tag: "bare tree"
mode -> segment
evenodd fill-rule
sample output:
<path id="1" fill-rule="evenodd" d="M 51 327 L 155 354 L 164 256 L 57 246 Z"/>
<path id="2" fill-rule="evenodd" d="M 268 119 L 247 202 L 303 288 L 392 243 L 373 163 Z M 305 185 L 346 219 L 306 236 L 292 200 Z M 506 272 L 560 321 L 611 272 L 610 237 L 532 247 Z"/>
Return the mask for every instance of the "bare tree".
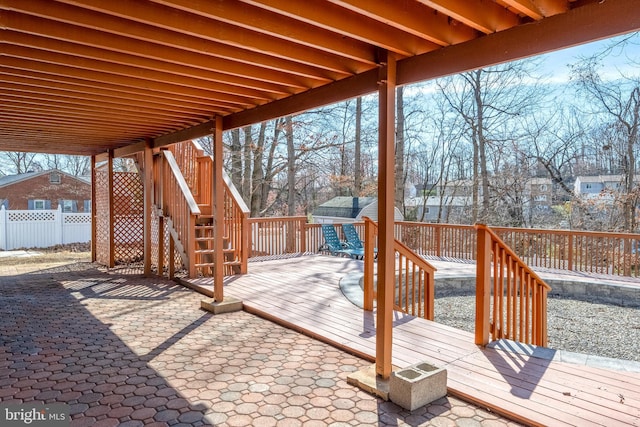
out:
<path id="1" fill-rule="evenodd" d="M 591 101 L 592 111 L 601 115 L 607 123 L 606 130 L 602 135 L 607 139 L 602 140 L 603 148 L 614 151 L 619 160 L 619 165 L 623 178 L 620 195 L 620 199 L 624 221 L 623 230 L 630 232 L 635 231 L 637 224 L 635 212 L 637 206 L 640 201 L 640 190 L 635 182 L 637 166 L 637 155 L 640 125 L 640 77 L 620 75 L 615 79 L 606 80 L 599 75 L 603 59 L 613 51 L 611 47 L 588 58 L 583 58 L 571 67 L 573 78 L 580 93 L 585 94 Z"/>
<path id="2" fill-rule="evenodd" d="M 508 144 L 519 137 L 515 134 L 517 128 L 516 121 L 522 116 L 537 102 L 540 93 L 530 73 L 536 63 L 532 60 L 526 60 L 484 69 L 480 69 L 452 77 L 438 80 L 439 89 L 448 103 L 464 120 L 468 132 L 467 137 L 473 148 L 472 167 L 472 193 L 473 205 L 472 218 L 474 222 L 489 222 L 497 211 L 493 209 L 492 196 L 490 189 L 490 177 L 505 159 L 510 149 Z"/>
<path id="3" fill-rule="evenodd" d="M 8 166 L 6 174 L 12 174 L 10 173 L 20 174 L 32 171 L 40 171 L 43 169 L 37 159 L 37 153 L 19 152 L 0 152 L 0 157 L 3 161 Z"/>

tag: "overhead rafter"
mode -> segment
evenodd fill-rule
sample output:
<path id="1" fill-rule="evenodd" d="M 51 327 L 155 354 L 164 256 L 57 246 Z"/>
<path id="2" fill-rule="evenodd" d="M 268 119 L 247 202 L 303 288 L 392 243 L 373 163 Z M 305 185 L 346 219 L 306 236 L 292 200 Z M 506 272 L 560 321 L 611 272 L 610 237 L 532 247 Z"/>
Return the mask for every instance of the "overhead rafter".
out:
<path id="1" fill-rule="evenodd" d="M 396 53 L 398 84 L 406 84 L 502 62 L 640 29 L 640 13 L 636 0 L 409 0 L 394 3 L 387 0 L 225 0 L 195 2 L 191 0 L 0 0 L 0 149 L 96 154 L 149 140 L 161 145 L 210 131 L 210 119 L 222 115 L 225 129 L 246 125 L 377 91 L 376 75 L 387 51 Z"/>

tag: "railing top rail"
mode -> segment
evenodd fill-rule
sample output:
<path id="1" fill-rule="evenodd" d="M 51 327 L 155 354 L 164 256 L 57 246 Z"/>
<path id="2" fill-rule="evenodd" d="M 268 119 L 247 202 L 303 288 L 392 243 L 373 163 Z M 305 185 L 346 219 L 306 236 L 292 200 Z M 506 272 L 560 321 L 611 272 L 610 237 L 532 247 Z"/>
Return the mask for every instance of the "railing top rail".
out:
<path id="1" fill-rule="evenodd" d="M 431 227 L 438 228 L 456 228 L 461 229 L 474 230 L 474 226 L 472 225 L 455 224 L 441 223 L 415 222 L 417 221 L 395 221 L 395 225 L 402 225 L 406 224 L 406 225 Z"/>
<path id="2" fill-rule="evenodd" d="M 204 155 L 204 150 L 200 144 L 195 140 L 191 140 L 190 142 L 194 147 L 196 151 L 198 156 L 200 156 Z"/>
<path id="3" fill-rule="evenodd" d="M 484 224 L 476 224 L 474 227 L 477 229 L 482 229 L 488 232 L 494 241 L 497 241 L 505 251 L 511 258 L 515 259 L 519 266 L 525 268 L 530 275 L 538 282 L 544 286 L 547 291 L 551 291 L 551 287 L 530 268 L 491 228 Z"/>
<path id="4" fill-rule="evenodd" d="M 416 254 L 413 250 L 403 243 L 397 239 L 394 239 L 394 248 L 403 254 L 407 258 L 415 264 L 421 268 L 433 274 L 433 273 L 438 270 L 427 261 L 423 258 Z M 363 217 L 364 222 L 372 224 L 374 228 L 374 230 L 378 231 L 378 224 L 374 221 L 367 217 Z"/>
<path id="5" fill-rule="evenodd" d="M 308 219 L 304 216 L 282 216 L 280 217 L 254 217 L 248 218 L 249 222 L 260 222 L 281 221 L 285 220 L 288 221 L 297 221 L 304 220 Z M 317 225 L 319 226 L 321 224 L 307 224 L 307 226 L 313 226 Z"/>
<path id="6" fill-rule="evenodd" d="M 189 207 L 191 214 L 199 215 L 201 212 L 177 164 L 173 155 L 170 151 L 166 150 L 162 150 L 161 155 L 165 158 L 170 169 L 179 187 L 181 192 L 185 198 Z"/>
<path id="7" fill-rule="evenodd" d="M 640 239 L 640 233 L 607 232 L 573 230 L 559 229 L 544 229 L 528 228 L 506 227 L 491 227 L 494 231 L 507 232 L 521 232 L 530 234 L 535 233 L 543 234 L 576 235 L 596 237 L 619 238 L 627 238 Z"/>

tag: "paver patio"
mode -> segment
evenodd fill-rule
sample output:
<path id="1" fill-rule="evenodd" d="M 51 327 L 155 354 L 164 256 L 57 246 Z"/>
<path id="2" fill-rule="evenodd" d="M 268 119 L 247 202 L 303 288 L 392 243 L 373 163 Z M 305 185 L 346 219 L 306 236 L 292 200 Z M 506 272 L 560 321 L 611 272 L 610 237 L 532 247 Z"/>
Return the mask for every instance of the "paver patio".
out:
<path id="1" fill-rule="evenodd" d="M 411 413 L 391 403 L 380 400 L 346 383 L 346 374 L 369 364 L 356 357 L 247 313 L 239 312 L 214 316 L 198 309 L 202 296 L 166 280 L 143 278 L 139 275 L 104 271 L 89 263 L 77 263 L 9 274 L 6 268 L 0 267 L 0 404 L 61 402 L 69 404 L 73 426 L 156 425 L 300 426 L 327 425 L 383 425 L 502 426 L 515 424 L 453 397 L 444 398 Z"/>

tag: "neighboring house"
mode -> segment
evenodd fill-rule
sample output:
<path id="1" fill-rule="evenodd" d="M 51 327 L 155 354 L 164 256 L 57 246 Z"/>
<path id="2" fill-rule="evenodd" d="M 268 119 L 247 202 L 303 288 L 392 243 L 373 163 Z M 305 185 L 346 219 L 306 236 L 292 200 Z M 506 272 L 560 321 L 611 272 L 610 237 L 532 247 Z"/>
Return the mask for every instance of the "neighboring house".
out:
<path id="1" fill-rule="evenodd" d="M 577 196 L 585 198 L 613 199 L 613 193 L 619 192 L 624 185 L 624 175 L 598 175 L 596 176 L 577 176 L 574 185 L 574 191 Z M 640 183 L 640 175 L 636 175 L 633 181 L 637 184 Z"/>
<path id="2" fill-rule="evenodd" d="M 360 197 L 338 196 L 322 204 L 315 209 L 312 214 L 315 223 L 338 223 L 357 222 L 362 221 L 362 218 L 366 216 L 373 220 L 378 220 L 378 205 L 377 198 L 373 197 Z M 397 206 L 394 210 L 394 217 L 396 221 L 401 221 L 405 219 Z"/>
<path id="3" fill-rule="evenodd" d="M 407 200 L 406 205 L 407 209 L 415 209 L 415 216 L 417 221 L 432 222 L 443 221 L 447 222 L 454 218 L 460 218 L 466 215 L 470 212 L 472 201 L 470 197 L 454 196 L 431 196 L 426 198 L 424 197 L 416 197 Z"/>
<path id="4" fill-rule="evenodd" d="M 553 181 L 549 178 L 535 177 L 529 179 L 526 184 L 526 190 L 528 194 L 528 205 L 533 211 L 540 210 L 549 210 L 553 203 Z"/>
<path id="5" fill-rule="evenodd" d="M 89 212 L 91 208 L 91 184 L 89 178 L 74 176 L 58 170 L 47 170 L 49 171 L 31 172 L 0 177 L 0 203 L 5 209 L 16 210 L 34 210 L 57 209 L 60 205 L 62 212 Z"/>

